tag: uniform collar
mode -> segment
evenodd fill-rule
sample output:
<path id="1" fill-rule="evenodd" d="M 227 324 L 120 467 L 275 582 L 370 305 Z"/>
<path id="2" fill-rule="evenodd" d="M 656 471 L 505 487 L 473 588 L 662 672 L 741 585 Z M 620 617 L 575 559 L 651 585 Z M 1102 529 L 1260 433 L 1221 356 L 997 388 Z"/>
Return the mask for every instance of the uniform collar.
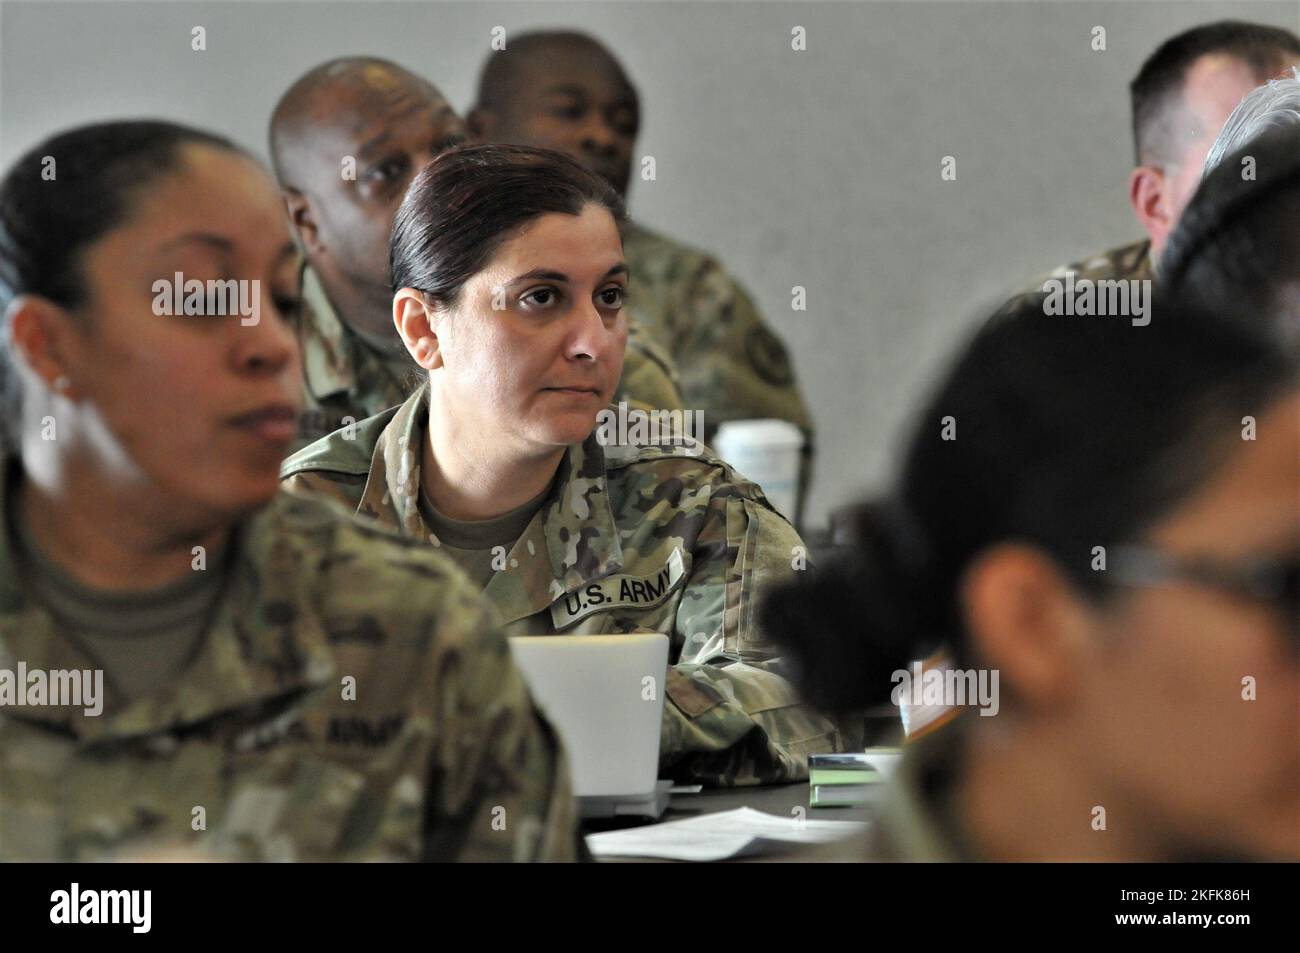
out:
<path id="1" fill-rule="evenodd" d="M 232 538 L 226 585 L 196 657 L 168 688 L 124 705 L 104 683 L 103 713 L 87 717 L 81 707 L 0 707 L 0 715 L 46 726 L 86 741 L 155 734 L 204 722 L 225 711 L 254 707 L 325 685 L 334 675 L 333 655 L 312 608 L 314 593 L 307 591 L 301 568 L 307 553 L 283 528 L 280 499 L 240 525 Z M 95 669 L 95 662 L 71 640 L 55 631 L 53 618 L 43 608 L 25 599 L 17 582 L 17 569 L 7 530 L 0 536 L 0 668 L 16 671 L 19 660 L 31 671 Z M 0 480 L 0 512 L 4 512 L 18 472 L 14 460 L 3 457 L 4 478 Z"/>
<path id="2" fill-rule="evenodd" d="M 1144 279 L 1155 280 L 1158 276 L 1158 261 L 1153 251 L 1150 239 L 1149 238 L 1139 242 L 1134 254 L 1140 256 L 1136 264 L 1134 277 L 1140 280 Z"/>
<path id="3" fill-rule="evenodd" d="M 404 357 L 386 359 L 368 347 L 345 325 L 330 301 L 316 272 L 305 263 L 302 269 L 302 310 L 299 326 L 299 336 L 305 384 L 312 398 L 319 402 L 339 395 L 352 396 L 366 406 L 366 415 L 396 404 L 406 396 Z"/>
<path id="4" fill-rule="evenodd" d="M 506 568 L 494 574 L 484 592 L 507 623 L 541 612 L 559 597 L 594 580 L 623 571 L 623 555 L 609 497 L 605 456 L 594 429 L 585 442 L 568 446 L 550 495 L 506 556 Z M 357 510 L 406 535 L 441 544 L 420 513 L 421 458 L 427 435 L 430 393 L 427 382 L 404 403 L 379 437 L 373 452 L 369 476 Z"/>
<path id="5" fill-rule="evenodd" d="M 302 310 L 299 335 L 304 377 L 310 394 L 318 400 L 354 390 L 357 383 L 355 352 L 356 344 L 347 328 L 343 324 L 329 300 L 314 269 L 304 263 L 301 274 Z"/>

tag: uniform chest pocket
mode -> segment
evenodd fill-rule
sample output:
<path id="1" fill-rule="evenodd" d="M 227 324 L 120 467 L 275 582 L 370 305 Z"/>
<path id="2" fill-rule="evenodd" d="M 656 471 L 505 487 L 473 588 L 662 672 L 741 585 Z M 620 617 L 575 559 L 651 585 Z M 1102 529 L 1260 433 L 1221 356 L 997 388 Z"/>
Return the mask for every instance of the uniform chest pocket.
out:
<path id="1" fill-rule="evenodd" d="M 278 771 L 254 771 L 244 774 L 233 787 L 229 805 L 221 821 L 218 836 L 223 853 L 263 861 L 319 861 L 343 859 L 355 826 L 367 827 L 366 777 L 362 772 L 302 750 Z"/>
<path id="2" fill-rule="evenodd" d="M 75 859 L 103 859 L 109 856 L 146 857 L 157 851 L 203 851 L 208 825 L 221 816 L 227 796 L 226 758 L 219 744 L 191 743 L 171 748 L 160 739 L 152 748 L 142 745 L 109 745 L 84 751 L 68 762 L 61 794 L 66 854 Z"/>
<path id="3" fill-rule="evenodd" d="M 331 860 L 418 860 L 424 799 L 422 780 L 428 760 L 428 734 L 399 711 L 352 701 L 316 706 L 302 715 L 303 742 L 274 749 L 276 763 L 253 761 L 234 792 L 223 830 L 224 843 L 235 845 L 232 853 L 264 860 L 326 861 Z"/>

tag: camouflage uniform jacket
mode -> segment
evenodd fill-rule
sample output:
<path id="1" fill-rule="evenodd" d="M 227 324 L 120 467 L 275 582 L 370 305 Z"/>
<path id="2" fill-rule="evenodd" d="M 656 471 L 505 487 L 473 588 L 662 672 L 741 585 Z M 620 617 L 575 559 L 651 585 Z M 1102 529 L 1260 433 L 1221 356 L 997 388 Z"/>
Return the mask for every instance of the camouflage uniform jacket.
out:
<path id="1" fill-rule="evenodd" d="M 507 635 L 592 634 L 655 631 L 671 637 L 660 771 L 679 780 L 718 784 L 760 783 L 806 778 L 808 753 L 839 750 L 843 743 L 835 725 L 799 702 L 771 645 L 756 628 L 756 601 L 773 584 L 790 578 L 804 544 L 787 522 L 772 509 L 757 486 L 746 481 L 699 444 L 694 458 L 681 446 L 602 443 L 599 428 L 584 442 L 569 447 L 549 498 L 502 561 L 484 593 L 503 618 Z M 290 490 L 325 494 L 412 537 L 437 544 L 418 508 L 421 450 L 427 438 L 428 392 L 425 387 L 404 405 L 361 424 L 352 435 L 336 433 L 287 460 L 281 474 Z"/>
<path id="2" fill-rule="evenodd" d="M 1143 239 L 1067 265 L 1062 265 L 1045 275 L 1035 284 L 1024 290 L 1026 294 L 1040 293 L 1044 282 L 1050 279 L 1064 279 L 1069 272 L 1073 272 L 1077 281 L 1086 279 L 1094 282 L 1104 280 L 1155 280 L 1156 272 L 1149 239 Z"/>
<path id="3" fill-rule="evenodd" d="M 627 309 L 630 316 L 667 350 L 678 370 L 682 395 L 689 409 L 703 409 L 710 426 L 733 419 L 775 418 L 793 422 L 811 436 L 812 422 L 798 388 L 786 347 L 767 326 L 749 295 L 732 279 L 714 258 L 640 226 L 632 225 L 624 241 L 624 253 L 631 272 Z"/>
<path id="4" fill-rule="evenodd" d="M 195 658 L 167 689 L 124 704 L 105 681 L 102 714 L 89 716 L 83 707 L 0 707 L 0 860 L 89 860 L 175 851 L 184 856 L 254 860 L 570 860 L 581 852 L 567 764 L 554 735 L 535 710 L 489 610 L 461 573 L 435 552 L 396 538 L 323 502 L 283 495 L 239 527 L 232 539 L 226 588 Z M 96 663 L 19 589 L 8 537 L 0 542 L 0 670 L 86 670 Z"/>
<path id="5" fill-rule="evenodd" d="M 401 403 L 414 389 L 418 368 L 404 352 L 397 357 L 384 357 L 361 341 L 341 320 L 330 303 L 314 270 L 305 265 L 302 271 L 302 298 L 297 321 L 303 380 L 303 409 L 300 417 L 299 436 L 292 449 L 298 449 L 353 421 L 359 421 Z"/>
<path id="6" fill-rule="evenodd" d="M 295 451 L 345 426 L 368 418 L 405 401 L 418 385 L 424 374 L 405 353 L 387 359 L 362 342 L 338 317 L 313 269 L 305 265 L 302 271 L 302 301 L 297 320 L 297 333 L 302 361 L 303 404 L 297 441 L 290 448 Z M 642 329 L 629 319 L 629 335 L 622 376 L 615 401 L 624 400 L 644 408 L 683 409 L 683 405 L 671 359 Z"/>

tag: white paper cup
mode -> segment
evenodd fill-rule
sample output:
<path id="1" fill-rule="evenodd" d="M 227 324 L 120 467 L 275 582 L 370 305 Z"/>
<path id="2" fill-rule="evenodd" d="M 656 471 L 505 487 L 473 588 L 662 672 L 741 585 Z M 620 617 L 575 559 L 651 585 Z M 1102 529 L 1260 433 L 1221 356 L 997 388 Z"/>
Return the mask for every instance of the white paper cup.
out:
<path id="1" fill-rule="evenodd" d="M 790 520 L 794 520 L 797 506 L 804 437 L 798 427 L 787 421 L 775 419 L 756 419 L 726 422 L 720 425 L 714 440 L 714 449 L 721 458 L 749 480 L 759 485 L 772 505 Z"/>

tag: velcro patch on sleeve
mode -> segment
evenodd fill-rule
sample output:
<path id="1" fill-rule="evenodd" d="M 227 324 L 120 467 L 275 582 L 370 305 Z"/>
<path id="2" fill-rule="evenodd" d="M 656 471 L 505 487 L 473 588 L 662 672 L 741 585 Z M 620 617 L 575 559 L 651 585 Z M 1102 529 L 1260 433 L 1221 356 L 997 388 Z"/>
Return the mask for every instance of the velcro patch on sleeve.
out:
<path id="1" fill-rule="evenodd" d="M 671 665 L 668 670 L 665 686 L 666 694 L 679 709 L 689 717 L 695 718 L 724 702 L 723 696 L 713 687 L 691 678 Z"/>
<path id="2" fill-rule="evenodd" d="M 686 576 L 681 548 L 674 550 L 662 569 L 648 576 L 625 574 L 611 575 L 594 581 L 555 600 L 550 607 L 553 623 L 558 630 L 574 624 L 595 613 L 624 609 L 641 609 L 653 607 L 665 601 Z"/>

